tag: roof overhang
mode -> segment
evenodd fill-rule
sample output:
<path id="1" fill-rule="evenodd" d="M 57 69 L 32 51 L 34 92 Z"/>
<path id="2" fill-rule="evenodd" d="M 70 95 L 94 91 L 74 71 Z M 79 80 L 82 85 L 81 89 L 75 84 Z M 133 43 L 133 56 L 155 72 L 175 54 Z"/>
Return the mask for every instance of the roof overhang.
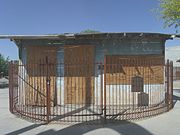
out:
<path id="1" fill-rule="evenodd" d="M 121 33 L 88 33 L 84 34 L 80 33 L 66 33 L 62 34 L 46 35 L 0 35 L 0 39 L 9 39 L 13 41 L 16 40 L 37 39 L 41 39 L 58 40 L 75 39 L 106 39 L 113 38 L 117 39 L 120 38 L 149 38 L 162 39 L 164 40 L 173 39 L 173 35 L 169 34 L 155 33 L 145 33 L 141 32 L 135 33 L 129 33 L 123 32 Z"/>
<path id="2" fill-rule="evenodd" d="M 180 35 L 175 35 L 177 34 L 171 36 L 173 37 L 171 38 L 178 39 L 180 40 Z"/>

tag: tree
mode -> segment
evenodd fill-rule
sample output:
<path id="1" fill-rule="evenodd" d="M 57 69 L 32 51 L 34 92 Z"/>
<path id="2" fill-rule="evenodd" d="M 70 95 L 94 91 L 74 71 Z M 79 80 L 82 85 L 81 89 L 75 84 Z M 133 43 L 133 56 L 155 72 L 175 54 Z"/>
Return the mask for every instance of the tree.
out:
<path id="1" fill-rule="evenodd" d="M 86 30 L 84 30 L 79 33 L 83 34 L 87 34 L 100 33 L 100 31 L 88 29 Z"/>
<path id="2" fill-rule="evenodd" d="M 4 76 L 8 76 L 8 66 L 9 58 L 8 57 L 6 58 L 0 54 L 0 74 L 2 74 Z"/>
<path id="3" fill-rule="evenodd" d="M 174 27 L 176 29 L 176 33 L 180 25 L 180 0 L 160 0 L 160 3 L 158 11 L 161 15 L 161 17 L 164 21 L 164 26 L 167 27 Z"/>

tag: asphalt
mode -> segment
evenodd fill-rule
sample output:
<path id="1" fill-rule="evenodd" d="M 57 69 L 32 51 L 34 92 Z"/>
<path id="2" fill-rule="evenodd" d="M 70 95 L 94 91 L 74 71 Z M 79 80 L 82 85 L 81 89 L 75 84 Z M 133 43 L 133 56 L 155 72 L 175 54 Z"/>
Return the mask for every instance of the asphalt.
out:
<path id="1" fill-rule="evenodd" d="M 180 90 L 176 89 L 174 92 L 174 108 L 170 111 L 155 117 L 150 118 L 134 122 L 130 122 L 126 121 L 118 124 L 98 125 L 87 125 L 83 124 L 69 125 L 51 124 L 45 125 L 35 124 L 22 119 L 17 117 L 9 112 L 8 108 L 8 89 L 6 88 L 4 89 L 0 89 L 0 134 L 2 135 L 6 134 L 7 135 L 16 135 L 20 134 L 27 135 L 35 135 L 33 134 L 42 135 L 51 135 L 55 134 L 66 135 L 101 135 L 99 134 L 106 135 L 176 135 L 180 134 L 180 100 Z"/>

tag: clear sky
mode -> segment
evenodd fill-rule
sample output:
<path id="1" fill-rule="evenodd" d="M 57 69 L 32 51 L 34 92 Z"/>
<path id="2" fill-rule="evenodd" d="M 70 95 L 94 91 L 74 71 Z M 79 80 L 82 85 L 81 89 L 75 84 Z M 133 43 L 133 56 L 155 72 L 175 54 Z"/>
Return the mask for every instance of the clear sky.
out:
<path id="1" fill-rule="evenodd" d="M 176 31 L 172 28 L 163 29 L 163 23 L 151 10 L 158 6 L 158 0 L 0 0 L 0 34 L 9 34 L 7 35 L 18 34 L 57 34 L 71 32 L 76 33 L 86 29 L 90 29 L 97 30 L 103 32 L 153 32 L 168 33 L 172 34 Z M 0 53 L 13 59 L 18 59 L 17 48 L 12 41 L 5 40 L 0 40 Z M 180 41 L 177 40 L 173 41 L 168 41 L 165 46 L 176 45 L 180 45 Z"/>

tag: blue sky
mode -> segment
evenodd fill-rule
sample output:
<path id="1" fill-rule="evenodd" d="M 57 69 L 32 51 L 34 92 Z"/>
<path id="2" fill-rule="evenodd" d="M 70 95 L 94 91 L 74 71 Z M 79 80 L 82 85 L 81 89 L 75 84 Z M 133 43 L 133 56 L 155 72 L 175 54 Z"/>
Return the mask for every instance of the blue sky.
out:
<path id="1" fill-rule="evenodd" d="M 7 35 L 15 34 L 49 34 L 64 33 L 71 32 L 76 33 L 86 29 L 90 29 L 97 30 L 103 32 L 148 32 L 173 33 L 176 31 L 172 28 L 163 29 L 163 23 L 151 10 L 158 6 L 158 0 L 28 0 L 0 0 L 0 34 L 9 34 Z M 17 59 L 18 55 L 17 52 L 17 48 L 14 43 L 7 40 L 0 40 L 0 53 L 13 59 Z M 174 41 L 167 41 L 166 46 L 178 45 L 180 42 L 176 40 Z"/>

